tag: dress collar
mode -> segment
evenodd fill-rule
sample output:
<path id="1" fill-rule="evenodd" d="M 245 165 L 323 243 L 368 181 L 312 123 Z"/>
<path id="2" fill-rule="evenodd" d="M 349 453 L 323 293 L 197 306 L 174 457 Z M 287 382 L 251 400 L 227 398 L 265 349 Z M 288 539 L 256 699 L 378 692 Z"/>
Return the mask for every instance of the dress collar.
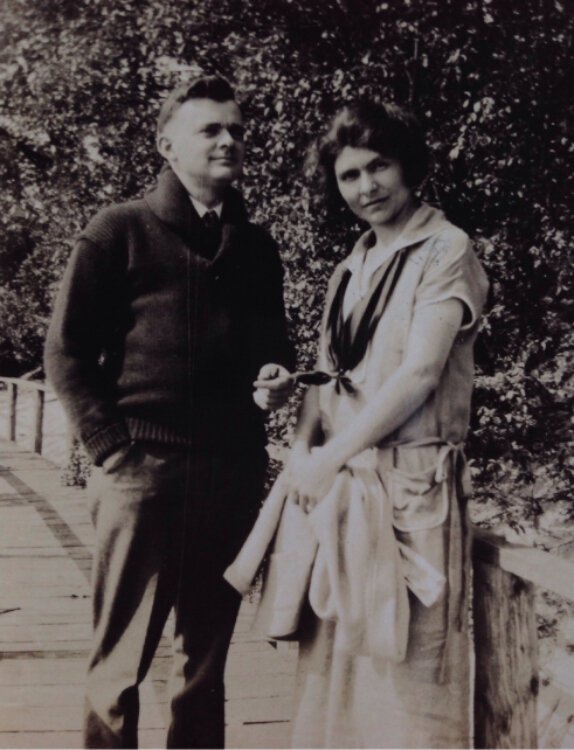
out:
<path id="1" fill-rule="evenodd" d="M 442 211 L 424 202 L 414 213 L 406 224 L 402 231 L 390 245 L 380 249 L 375 246 L 373 229 L 369 230 L 360 237 L 350 254 L 343 263 L 351 272 L 355 273 L 363 267 L 367 250 L 376 249 L 372 264 L 369 268 L 370 273 L 373 273 L 397 251 L 409 246 L 422 242 L 441 231 L 451 226 Z"/>

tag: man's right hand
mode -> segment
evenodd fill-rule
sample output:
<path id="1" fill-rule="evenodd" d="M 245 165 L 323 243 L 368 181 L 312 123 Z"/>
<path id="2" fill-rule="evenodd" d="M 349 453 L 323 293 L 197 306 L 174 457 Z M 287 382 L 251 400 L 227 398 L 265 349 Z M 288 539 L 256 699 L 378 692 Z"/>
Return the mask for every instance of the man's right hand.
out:
<path id="1" fill-rule="evenodd" d="M 281 365 L 271 363 L 263 366 L 260 370 L 256 379 L 253 384 L 255 390 L 253 396 L 255 403 L 263 410 L 273 410 L 282 407 L 288 400 L 294 388 L 294 383 L 293 378 L 289 371 Z"/>

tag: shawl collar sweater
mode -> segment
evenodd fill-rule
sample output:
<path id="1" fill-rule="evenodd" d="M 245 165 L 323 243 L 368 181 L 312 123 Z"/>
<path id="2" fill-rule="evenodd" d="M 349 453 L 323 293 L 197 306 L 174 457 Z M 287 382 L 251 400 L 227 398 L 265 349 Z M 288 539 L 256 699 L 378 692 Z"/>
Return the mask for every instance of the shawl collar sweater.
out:
<path id="1" fill-rule="evenodd" d="M 249 222 L 240 193 L 230 188 L 225 193 L 220 244 L 212 261 L 202 255 L 206 231 L 182 184 L 170 168 L 163 168 L 156 185 L 141 199 L 104 208 L 83 230 L 74 248 L 57 299 L 47 339 L 45 357 L 46 371 L 76 431 L 97 464 L 121 445 L 137 438 L 179 444 L 198 450 L 247 450 L 264 446 L 263 413 L 253 404 L 251 383 L 262 364 L 273 361 L 292 368 L 294 355 L 287 336 L 282 291 L 282 269 L 276 245 L 263 229 Z"/>

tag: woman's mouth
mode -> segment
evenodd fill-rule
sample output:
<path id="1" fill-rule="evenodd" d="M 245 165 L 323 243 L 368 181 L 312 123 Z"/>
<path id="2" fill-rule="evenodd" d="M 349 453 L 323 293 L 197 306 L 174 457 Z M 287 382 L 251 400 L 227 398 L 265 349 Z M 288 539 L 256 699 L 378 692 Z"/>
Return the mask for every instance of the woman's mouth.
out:
<path id="1" fill-rule="evenodd" d="M 386 197 L 382 198 L 378 198 L 363 205 L 363 208 L 370 208 L 382 206 L 388 199 L 389 198 Z"/>

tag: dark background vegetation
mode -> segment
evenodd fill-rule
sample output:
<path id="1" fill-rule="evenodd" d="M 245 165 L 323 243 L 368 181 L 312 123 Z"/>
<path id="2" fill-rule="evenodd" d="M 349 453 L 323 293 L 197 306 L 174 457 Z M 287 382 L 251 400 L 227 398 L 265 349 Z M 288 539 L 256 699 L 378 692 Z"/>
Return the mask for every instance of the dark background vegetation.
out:
<path id="1" fill-rule="evenodd" d="M 0 374 L 20 374 L 38 367 L 52 297 L 77 232 L 101 205 L 139 195 L 152 181 L 160 163 L 154 144 L 154 122 L 162 96 L 177 83 L 199 70 L 224 74 L 239 88 L 248 126 L 248 168 L 242 187 L 254 218 L 266 226 L 280 243 L 286 271 L 286 293 L 290 322 L 303 367 L 312 362 L 326 280 L 335 263 L 345 255 L 360 228 L 325 214 L 318 202 L 313 179 L 303 174 L 306 149 L 341 102 L 370 94 L 410 105 L 426 126 L 435 161 L 424 195 L 473 236 L 491 281 L 491 296 L 477 352 L 478 366 L 473 423 L 469 441 L 478 499 L 494 496 L 511 524 L 534 520 L 553 504 L 565 504 L 567 520 L 574 475 L 572 409 L 573 336 L 572 331 L 572 133 L 568 122 L 571 111 L 573 7 L 562 0 L 171 0 L 3 0 L 1 5 L 0 114 Z M 274 440 L 287 441 L 294 407 L 272 421 Z"/>

